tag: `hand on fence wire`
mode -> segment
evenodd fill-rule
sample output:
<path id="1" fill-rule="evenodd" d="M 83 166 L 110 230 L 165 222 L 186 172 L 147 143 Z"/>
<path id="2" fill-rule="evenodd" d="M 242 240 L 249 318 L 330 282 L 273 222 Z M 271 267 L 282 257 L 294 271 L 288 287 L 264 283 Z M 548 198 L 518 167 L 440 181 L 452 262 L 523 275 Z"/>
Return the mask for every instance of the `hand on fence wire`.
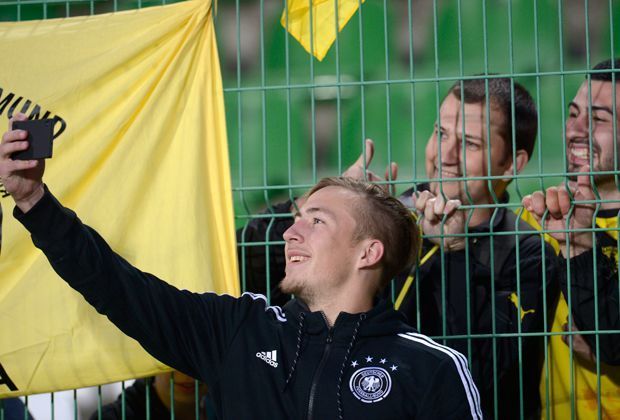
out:
<path id="1" fill-rule="evenodd" d="M 595 205 L 591 203 L 579 203 L 585 201 L 595 200 L 595 196 L 590 179 L 590 175 L 583 174 L 578 176 L 577 184 L 568 186 L 563 184 L 557 187 L 550 187 L 545 191 L 538 191 L 524 197 L 522 201 L 523 206 L 531 213 L 545 230 L 552 231 L 547 233 L 558 241 L 561 251 L 565 258 L 576 256 L 592 248 L 592 233 L 576 231 L 582 229 L 588 229 L 592 227 Z M 589 172 L 589 166 L 584 166 L 580 172 Z M 570 256 L 567 247 L 570 243 Z"/>
<path id="2" fill-rule="evenodd" d="M 432 193 L 428 191 L 423 191 L 418 194 L 412 195 L 412 200 L 417 211 L 422 217 L 421 224 L 424 234 L 428 236 L 430 241 L 439 245 L 443 242 L 444 249 L 448 251 L 455 251 L 465 249 L 465 236 L 450 236 L 464 233 L 465 227 L 465 213 L 457 209 L 461 206 L 460 200 L 453 199 L 447 201 L 441 196 L 436 196 Z"/>
<path id="3" fill-rule="evenodd" d="M 44 172 L 45 164 L 45 160 L 13 160 L 11 157 L 12 153 L 28 149 L 27 132 L 20 130 L 12 130 L 13 121 L 23 121 L 27 119 L 26 115 L 17 112 L 9 121 L 9 130 L 4 133 L 0 145 L 0 181 L 4 186 L 7 192 L 11 194 L 17 205 L 22 211 L 26 212 L 42 197 L 44 192 L 42 178 Z"/>
<path id="4" fill-rule="evenodd" d="M 368 169 L 372 161 L 374 154 L 374 142 L 370 139 L 365 139 L 365 154 L 362 152 L 356 162 L 349 167 L 342 175 L 344 177 L 348 177 L 359 180 L 367 180 L 370 182 L 394 181 L 397 177 L 398 171 L 398 166 L 395 162 L 391 162 L 387 167 L 385 172 L 385 176 L 384 180 Z M 393 195 L 395 194 L 395 189 L 393 185 L 389 184 L 383 184 L 382 187 L 387 191 Z"/>

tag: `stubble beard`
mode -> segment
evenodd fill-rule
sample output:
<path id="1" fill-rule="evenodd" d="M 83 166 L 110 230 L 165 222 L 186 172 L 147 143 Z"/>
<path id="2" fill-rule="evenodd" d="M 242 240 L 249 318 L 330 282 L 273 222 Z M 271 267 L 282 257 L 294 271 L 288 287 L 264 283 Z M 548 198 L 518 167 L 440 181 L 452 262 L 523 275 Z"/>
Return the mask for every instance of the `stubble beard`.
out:
<path id="1" fill-rule="evenodd" d="M 594 167 L 590 171 L 594 173 L 594 186 L 601 186 L 610 183 L 615 183 L 616 175 L 612 174 L 596 174 L 596 172 L 608 172 L 616 170 L 614 167 L 614 163 L 613 159 L 607 159 L 601 162 L 593 162 Z M 572 163 L 569 163 L 568 170 L 571 173 L 578 173 L 584 165 L 576 165 Z M 571 181 L 578 182 L 578 175 L 573 174 L 567 177 Z M 618 160 L 618 168 L 620 171 L 620 157 Z"/>
<path id="2" fill-rule="evenodd" d="M 442 188 L 447 199 L 461 199 L 461 192 L 464 188 L 462 184 L 463 181 L 445 181 L 445 180 L 440 183 L 439 181 L 435 181 L 431 183 L 430 188 L 430 192 L 437 196 L 442 196 Z"/>
<path id="3" fill-rule="evenodd" d="M 309 307 L 313 305 L 316 299 L 316 295 L 307 285 L 307 281 L 300 279 L 291 278 L 287 276 L 280 282 L 279 288 L 283 292 L 281 293 L 294 295 L 296 299 L 302 300 Z"/>

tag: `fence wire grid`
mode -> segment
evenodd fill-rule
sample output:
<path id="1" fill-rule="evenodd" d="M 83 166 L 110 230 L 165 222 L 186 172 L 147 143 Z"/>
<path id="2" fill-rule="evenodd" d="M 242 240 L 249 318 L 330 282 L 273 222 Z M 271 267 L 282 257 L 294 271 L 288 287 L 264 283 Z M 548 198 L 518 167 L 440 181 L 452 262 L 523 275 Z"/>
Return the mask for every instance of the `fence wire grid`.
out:
<path id="1" fill-rule="evenodd" d="M 399 195 L 415 197 L 430 187 L 438 197 L 461 198 L 465 233 L 449 234 L 448 217 L 443 217 L 435 233 L 426 232 L 423 257 L 406 281 L 394 281 L 388 293 L 398 306 L 409 306 L 416 327 L 436 340 L 463 350 L 473 370 L 484 357 L 492 373 L 476 373 L 492 379 L 486 394 L 492 396 L 485 413 L 492 418 L 620 418 L 620 370 L 606 359 L 606 345 L 618 334 L 617 329 L 600 327 L 619 317 L 617 256 L 620 185 L 618 178 L 618 110 L 614 100 L 602 123 L 593 95 L 598 73 L 611 73 L 614 87 L 619 69 L 591 71 L 595 64 L 607 59 L 618 59 L 620 48 L 620 0 L 502 0 L 366 0 L 339 35 L 323 61 L 313 59 L 279 23 L 287 0 L 219 0 L 215 19 L 223 80 L 242 290 L 262 291 L 276 304 L 283 296 L 276 290 L 282 267 L 282 229 L 290 218 L 295 200 L 322 177 L 342 174 L 361 154 L 368 158 L 365 139 L 374 139 L 374 156 L 367 170 L 375 173 Z M 593 183 L 595 217 L 609 221 L 575 231 L 569 224 L 559 231 L 570 235 L 586 231 L 603 253 L 595 253 L 591 272 L 583 274 L 570 260 L 557 260 L 557 272 L 593 278 L 592 328 L 576 330 L 573 288 L 562 290 L 549 267 L 559 249 L 551 238 L 559 230 L 546 227 L 534 235 L 538 254 L 529 256 L 519 216 L 525 217 L 521 200 L 532 192 L 569 183 L 576 175 L 574 161 L 587 160 L 592 169 L 587 174 Z M 121 11 L 176 2 L 161 0 L 0 0 L 0 22 L 59 18 Z M 32 413 L 36 419 L 88 418 L 120 392 L 123 401 L 127 384 L 25 398 L 24 420 Z M 537 111 L 534 122 L 536 142 L 522 167 L 501 165 L 518 160 L 517 83 L 529 91 Z M 512 412 L 505 412 L 500 384 L 505 346 L 511 347 L 517 391 Z M 490 140 L 503 119 L 491 97 L 495 81 L 509 79 L 509 112 L 503 115 L 508 131 L 501 133 L 508 145 L 496 145 Z M 577 93 L 587 86 L 585 147 L 570 148 L 569 122 L 583 109 L 576 110 Z M 536 264 L 539 300 L 536 328 L 526 323 L 531 315 L 522 298 L 531 286 L 531 265 Z M 611 162 L 602 174 L 596 165 L 603 146 L 592 140 L 605 123 L 611 135 Z M 451 268 L 454 243 L 464 243 L 462 286 L 453 286 Z M 478 81 L 484 88 L 476 120 L 472 119 L 465 85 Z M 540 357 L 540 381 L 531 386 L 526 360 Z M 505 294 L 500 266 L 511 261 L 512 293 Z M 564 339 L 568 357 L 562 366 L 554 357 L 554 339 Z M 429 326 L 424 300 L 435 301 L 439 325 Z M 586 381 L 594 391 L 587 413 L 580 404 Z M 608 256 L 613 261 L 610 278 L 599 279 L 599 267 Z M 567 372 L 562 402 L 554 387 L 561 377 L 557 370 Z M 581 337 L 588 337 L 591 360 L 582 361 Z M 192 418 L 205 418 L 196 383 L 196 404 Z M 528 411 L 531 394 L 540 395 L 542 410 Z M 566 326 L 558 325 L 559 301 L 565 300 Z M 490 253 L 481 264 L 476 247 L 484 241 Z M 382 174 L 391 161 L 399 164 L 398 175 Z M 516 214 L 510 228 L 500 227 L 506 213 Z M 505 311 L 513 307 L 518 321 L 501 319 Z M 465 102 L 450 93 L 453 86 L 465 92 Z M 454 309 L 454 293 L 460 293 L 463 309 Z M 482 289 L 492 297 L 487 302 L 475 293 Z M 501 249 L 508 244 L 515 250 L 506 257 Z M 589 370 L 590 382 L 579 375 L 582 369 Z M 422 280 L 434 273 L 432 288 Z M 0 401 L 0 420 L 5 420 L 4 402 Z M 457 106 L 444 109 L 451 97 Z M 174 389 L 170 387 L 170 401 L 174 407 Z M 465 314 L 465 319 L 453 319 L 454 314 Z M 608 181 L 599 192 L 602 176 Z M 570 212 L 579 211 L 572 201 Z M 506 195 L 501 186 L 509 182 Z M 481 327 L 481 318 L 491 323 Z"/>

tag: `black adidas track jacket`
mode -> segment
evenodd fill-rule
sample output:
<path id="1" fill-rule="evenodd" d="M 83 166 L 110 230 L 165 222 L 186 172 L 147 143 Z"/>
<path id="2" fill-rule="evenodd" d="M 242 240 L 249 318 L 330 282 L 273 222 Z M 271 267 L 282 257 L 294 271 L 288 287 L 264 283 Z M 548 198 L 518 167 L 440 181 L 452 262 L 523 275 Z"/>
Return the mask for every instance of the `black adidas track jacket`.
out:
<path id="1" fill-rule="evenodd" d="M 199 294 L 177 289 L 152 275 L 138 270 L 114 252 L 96 232 L 83 224 L 72 211 L 62 207 L 47 190 L 44 196 L 26 215 L 16 208 L 13 215 L 31 232 L 34 244 L 43 251 L 58 274 L 125 333 L 134 338 L 151 354 L 167 365 L 207 383 L 220 419 L 331 419 L 335 418 L 418 419 L 450 419 L 481 418 L 478 393 L 471 379 L 465 358 L 459 353 L 416 333 L 386 301 L 380 301 L 370 312 L 359 314 L 341 313 L 331 329 L 321 312 L 311 312 L 299 301 L 292 301 L 283 308 L 268 306 L 264 296 L 247 293 L 238 298 L 210 293 Z"/>

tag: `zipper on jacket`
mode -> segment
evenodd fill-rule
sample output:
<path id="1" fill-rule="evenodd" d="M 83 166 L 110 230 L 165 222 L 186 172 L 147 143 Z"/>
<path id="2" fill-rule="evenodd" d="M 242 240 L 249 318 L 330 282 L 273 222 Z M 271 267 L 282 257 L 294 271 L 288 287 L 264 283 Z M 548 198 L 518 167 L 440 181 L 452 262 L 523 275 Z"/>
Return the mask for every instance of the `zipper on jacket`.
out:
<path id="1" fill-rule="evenodd" d="M 316 391 L 321 374 L 325 364 L 329 356 L 333 339 L 333 332 L 334 328 L 330 326 L 328 332 L 322 357 L 318 367 L 315 373 L 311 387 L 309 398 L 307 417 L 308 419 L 312 419 L 313 415 L 313 410 Z"/>

